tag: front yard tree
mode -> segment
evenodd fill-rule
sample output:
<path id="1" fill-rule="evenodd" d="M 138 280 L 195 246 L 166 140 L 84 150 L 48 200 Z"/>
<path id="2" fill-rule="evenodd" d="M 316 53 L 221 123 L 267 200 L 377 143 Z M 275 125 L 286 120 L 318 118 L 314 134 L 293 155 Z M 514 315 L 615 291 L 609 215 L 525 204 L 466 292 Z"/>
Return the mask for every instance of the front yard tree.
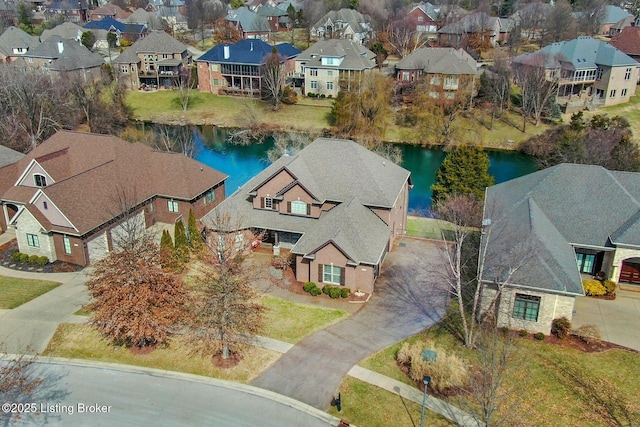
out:
<path id="1" fill-rule="evenodd" d="M 43 379 L 36 376 L 33 371 L 32 366 L 36 359 L 23 354 L 15 355 L 9 355 L 0 350 L 0 397 L 3 402 L 28 403 L 32 395 L 42 383 Z M 20 412 L 2 411 L 0 414 L 0 425 L 6 426 L 11 425 L 20 419 Z"/>
<path id="2" fill-rule="evenodd" d="M 249 283 L 255 278 L 252 270 L 243 260 L 250 250 L 250 246 L 255 238 L 249 231 L 243 230 L 239 223 L 230 214 L 217 211 L 212 225 L 214 230 L 210 232 L 206 240 L 206 246 L 209 252 L 209 256 L 206 262 L 206 269 L 196 280 L 190 305 L 193 323 L 189 337 L 200 353 L 206 355 L 221 356 L 223 360 L 228 359 L 233 353 L 238 354 L 243 343 L 252 340 L 263 329 L 265 307 L 259 302 L 257 293 Z"/>
<path id="3" fill-rule="evenodd" d="M 446 155 L 441 166 L 437 171 L 435 183 L 431 186 L 432 194 L 432 200 L 436 205 L 440 202 L 444 200 L 450 195 L 472 195 L 477 200 L 483 200 L 485 189 L 493 184 L 494 180 L 489 173 L 489 157 L 483 150 L 474 146 L 462 145 L 455 148 Z"/>
<path id="4" fill-rule="evenodd" d="M 262 67 L 263 69 L 263 97 L 271 103 L 274 110 L 278 110 L 282 98 L 285 85 L 286 70 L 285 67 L 285 58 L 279 54 L 277 48 L 274 46 L 270 55 L 267 56 Z"/>
<path id="5" fill-rule="evenodd" d="M 157 246 L 151 242 L 147 242 L 136 248 L 110 252 L 108 256 L 97 263 L 91 275 L 91 279 L 87 284 L 91 295 L 95 300 L 91 305 L 94 315 L 91 321 L 106 338 L 115 344 L 139 348 L 167 343 L 171 327 L 184 317 L 183 305 L 185 296 L 180 278 L 162 269 L 162 256 Z"/>

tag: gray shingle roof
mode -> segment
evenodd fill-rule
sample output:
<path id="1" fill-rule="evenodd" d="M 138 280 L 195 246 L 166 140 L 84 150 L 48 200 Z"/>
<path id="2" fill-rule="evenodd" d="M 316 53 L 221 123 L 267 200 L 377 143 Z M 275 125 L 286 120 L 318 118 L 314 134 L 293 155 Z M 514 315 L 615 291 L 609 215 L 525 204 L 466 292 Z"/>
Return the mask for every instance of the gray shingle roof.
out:
<path id="1" fill-rule="evenodd" d="M 318 28 L 323 27 L 329 23 L 335 24 L 337 22 L 342 22 L 349 25 L 355 33 L 360 33 L 368 31 L 368 28 L 361 24 L 370 23 L 370 18 L 353 9 L 344 8 L 337 11 L 330 11 L 319 20 L 312 28 Z"/>
<path id="2" fill-rule="evenodd" d="M 5 56 L 17 56 L 13 52 L 13 48 L 32 49 L 39 45 L 39 41 L 37 37 L 29 35 L 21 29 L 13 26 L 6 29 L 0 36 L 0 52 Z"/>
<path id="3" fill-rule="evenodd" d="M 261 16 L 256 13 L 249 10 L 245 7 L 241 7 L 241 8 L 229 10 L 225 19 L 231 22 L 237 22 L 241 26 L 243 31 L 247 33 L 258 32 L 271 32 L 271 28 L 267 20 L 264 16 Z"/>
<path id="4" fill-rule="evenodd" d="M 458 21 L 448 24 L 439 29 L 437 33 L 446 34 L 457 34 L 474 33 L 482 30 L 487 31 L 493 30 L 496 26 L 499 26 L 500 20 L 496 17 L 490 16 L 483 12 L 475 12 L 461 17 Z"/>
<path id="5" fill-rule="evenodd" d="M 21 153 L 4 146 L 0 145 L 0 168 L 16 162 L 25 156 Z"/>
<path id="6" fill-rule="evenodd" d="M 297 61 L 304 62 L 306 67 L 316 67 L 335 68 L 341 70 L 355 70 L 362 71 L 368 69 L 372 69 L 376 67 L 375 59 L 376 55 L 366 48 L 350 40 L 344 39 L 330 39 L 328 40 L 321 40 L 316 43 L 304 51 L 297 57 Z M 321 63 L 323 57 L 334 57 L 343 58 L 341 64 L 335 67 L 324 65 Z"/>
<path id="7" fill-rule="evenodd" d="M 245 226 L 265 229 L 303 233 L 302 237 L 291 252 L 306 255 L 310 254 L 330 241 L 340 248 L 353 262 L 377 264 L 389 241 L 389 227 L 368 207 L 379 207 L 392 208 L 410 175 L 408 171 L 392 163 L 351 141 L 334 139 L 319 138 L 294 156 L 283 156 L 249 181 L 235 193 L 220 204 L 217 209 L 242 218 Z M 327 201 L 340 202 L 337 206 L 315 218 L 281 214 L 277 212 L 253 208 L 250 195 L 284 168 L 320 203 Z M 204 224 L 212 226 L 213 214 L 203 217 Z"/>
<path id="8" fill-rule="evenodd" d="M 124 63 L 128 64 L 141 62 L 138 53 L 172 54 L 188 52 L 187 46 L 180 42 L 163 31 L 151 31 L 146 37 L 139 39 L 112 62 L 117 63 Z"/>
<path id="9" fill-rule="evenodd" d="M 57 26 L 52 29 L 45 29 L 40 37 L 43 42 L 51 36 L 57 36 L 61 38 L 68 39 L 79 39 L 79 35 L 80 35 L 87 30 L 76 24 L 71 22 L 65 22 L 62 24 Z"/>
<path id="10" fill-rule="evenodd" d="M 415 70 L 420 69 L 429 74 L 476 74 L 478 69 L 476 61 L 466 52 L 462 49 L 446 48 L 434 48 L 424 47 L 413 52 L 401 60 L 396 66 L 396 70 Z"/>
<path id="11" fill-rule="evenodd" d="M 58 36 L 50 36 L 47 40 L 43 42 L 37 47 L 24 54 L 23 57 L 28 58 L 39 58 L 53 60 L 48 66 L 48 68 L 55 71 L 68 71 L 93 68 L 102 66 L 104 62 L 103 58 L 98 54 L 90 51 L 83 45 L 76 41 L 67 39 L 63 39 Z"/>
<path id="12" fill-rule="evenodd" d="M 572 289 L 579 293 L 578 285 L 571 278 L 576 267 L 575 254 L 570 258 L 564 250 L 571 246 L 613 251 L 614 245 L 640 247 L 640 173 L 609 171 L 599 166 L 570 164 L 561 164 L 547 169 L 490 187 L 487 191 L 486 206 L 495 208 L 498 217 L 492 219 L 492 227 L 500 229 L 508 228 L 525 234 L 498 244 L 489 245 L 488 252 L 494 255 L 508 253 L 518 241 L 538 241 L 541 249 L 537 255 L 543 258 L 545 262 L 530 262 L 522 273 L 522 282 L 530 285 L 567 293 Z M 528 212 L 523 211 L 523 205 L 535 206 Z M 544 258 L 545 249 L 551 258 Z M 545 277 L 541 265 L 548 271 Z M 536 229 L 535 222 L 542 225 Z M 552 262 L 557 262 L 558 266 L 554 267 Z"/>

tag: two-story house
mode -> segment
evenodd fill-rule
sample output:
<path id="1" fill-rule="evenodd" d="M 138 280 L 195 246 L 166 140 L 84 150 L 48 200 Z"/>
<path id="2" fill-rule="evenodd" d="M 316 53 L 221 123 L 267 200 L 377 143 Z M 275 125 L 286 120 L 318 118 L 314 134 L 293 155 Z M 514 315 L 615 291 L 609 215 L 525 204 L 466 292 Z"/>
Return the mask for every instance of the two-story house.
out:
<path id="1" fill-rule="evenodd" d="M 113 66 L 119 80 L 125 84 L 128 89 L 146 89 L 173 88 L 189 77 L 189 68 L 192 64 L 192 54 L 188 51 L 187 46 L 180 42 L 163 31 L 150 31 L 146 37 L 139 39 L 113 61 Z"/>
<path id="2" fill-rule="evenodd" d="M 522 67 L 539 67 L 544 66 L 548 79 L 556 79 L 559 85 L 557 101 L 568 112 L 579 110 L 589 106 L 608 106 L 628 102 L 631 96 L 635 94 L 638 77 L 638 63 L 632 58 L 608 43 L 588 37 L 579 37 L 575 39 L 551 44 L 536 52 L 523 54 L 513 59 L 512 66 L 516 72 Z"/>
<path id="3" fill-rule="evenodd" d="M 266 17 L 259 14 L 245 7 L 241 7 L 237 9 L 230 9 L 225 18 L 227 21 L 242 33 L 244 39 L 259 39 L 263 41 L 268 42 L 272 31 L 272 27 Z"/>
<path id="4" fill-rule="evenodd" d="M 436 33 L 438 24 L 439 14 L 438 8 L 429 2 L 423 2 L 425 3 L 420 3 L 413 7 L 407 14 L 408 19 L 415 25 L 415 31 L 423 33 Z"/>
<path id="5" fill-rule="evenodd" d="M 40 44 L 38 37 L 30 35 L 18 27 L 10 26 L 0 36 L 0 63 L 9 63 L 23 55 Z"/>
<path id="6" fill-rule="evenodd" d="M 372 39 L 374 34 L 370 17 L 359 12 L 353 9 L 345 9 L 347 8 L 336 11 L 330 11 L 314 24 L 310 30 L 310 37 L 317 40 L 332 39 L 348 39 L 362 45 L 366 44 Z"/>
<path id="7" fill-rule="evenodd" d="M 221 44 L 211 49 L 197 59 L 197 67 L 199 87 L 200 92 L 229 95 L 257 97 L 261 96 L 265 61 L 272 53 L 274 47 L 259 39 L 245 39 L 232 44 Z M 294 60 L 301 52 L 289 43 L 281 43 L 275 46 L 281 61 L 284 65 L 287 72 L 292 72 L 294 68 Z"/>
<path id="8" fill-rule="evenodd" d="M 478 64 L 465 50 L 450 48 L 421 48 L 411 53 L 396 64 L 396 83 L 399 88 L 412 87 L 421 79 L 427 84 L 429 97 L 435 100 L 445 100 L 455 99 L 461 96 L 473 96 L 477 89 L 476 79 L 478 71 Z"/>
<path id="9" fill-rule="evenodd" d="M 0 202 L 2 209 L 0 224 L 3 230 L 9 226 L 15 229 L 20 252 L 31 255 L 46 256 L 51 261 L 59 260 L 79 265 L 87 265 L 103 257 L 114 248 L 114 241 L 123 231 L 123 222 L 140 224 L 140 229 L 151 227 L 155 223 L 173 224 L 177 221 L 186 221 L 190 208 L 199 219 L 224 199 L 225 175 L 181 154 L 156 151 L 141 143 L 132 144 L 113 136 L 64 131 L 59 131 L 17 162 L 0 168 Z"/>
<path id="10" fill-rule="evenodd" d="M 295 257 L 295 273 L 297 281 L 345 286 L 354 291 L 372 292 L 386 255 L 392 248 L 395 238 L 405 233 L 409 190 L 411 183 L 409 171 L 383 158 L 352 141 L 335 139 L 319 138 L 295 155 L 282 157 L 253 178 L 201 220 L 206 227 L 216 228 L 216 215 L 230 215 L 239 221 L 238 230 L 251 229 L 263 236 L 264 243 L 275 246 L 274 252 L 287 248 Z"/>
<path id="11" fill-rule="evenodd" d="M 348 86 L 349 82 L 356 80 L 365 72 L 376 68 L 376 55 L 365 47 L 351 40 L 343 39 L 332 39 L 319 41 L 301 53 L 297 58 L 295 64 L 295 72 L 296 86 L 303 86 L 306 94 L 312 93 L 331 97 L 335 97 L 341 89 L 341 85 Z"/>
<path id="12" fill-rule="evenodd" d="M 45 6 L 44 15 L 47 20 L 48 20 L 55 16 L 64 15 L 68 21 L 81 25 L 88 21 L 88 8 L 86 2 L 83 0 L 75 1 L 77 0 L 55 0 Z"/>
<path id="13" fill-rule="evenodd" d="M 507 35 L 501 35 L 501 25 L 506 22 L 497 17 L 491 16 L 484 12 L 477 11 L 460 17 L 459 20 L 448 23 L 438 30 L 438 42 L 440 46 L 466 49 L 467 47 L 477 50 L 484 50 L 496 46 L 501 37 L 506 40 Z"/>

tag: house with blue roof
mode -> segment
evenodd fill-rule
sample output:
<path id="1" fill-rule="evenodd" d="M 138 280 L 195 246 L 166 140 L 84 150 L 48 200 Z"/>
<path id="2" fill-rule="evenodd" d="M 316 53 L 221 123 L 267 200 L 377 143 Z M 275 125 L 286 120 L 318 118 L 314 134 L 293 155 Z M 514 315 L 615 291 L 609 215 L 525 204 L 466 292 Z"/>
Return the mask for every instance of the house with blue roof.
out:
<path id="1" fill-rule="evenodd" d="M 631 96 L 635 95 L 638 78 L 638 63 L 632 58 L 608 43 L 589 37 L 579 37 L 573 40 L 554 43 L 534 53 L 526 53 L 513 59 L 512 66 L 515 71 L 521 67 L 537 67 L 544 66 L 547 78 L 557 80 L 559 87 L 557 101 L 567 112 L 579 111 L 587 107 L 591 108 L 614 105 L 628 102 Z"/>
<path id="2" fill-rule="evenodd" d="M 211 49 L 197 59 L 197 67 L 199 90 L 208 93 L 241 96 L 259 97 L 262 91 L 263 66 L 268 56 L 272 54 L 273 46 L 259 39 L 245 39 L 232 44 L 220 44 Z M 289 43 L 280 43 L 275 47 L 287 72 L 292 73 L 295 67 L 295 58 L 300 54 L 299 50 Z"/>
<path id="3" fill-rule="evenodd" d="M 118 42 L 123 38 L 132 42 L 134 42 L 146 36 L 148 32 L 147 26 L 145 25 L 121 22 L 111 17 L 107 16 L 100 20 L 90 22 L 84 25 L 84 29 L 115 33 L 118 41 Z"/>

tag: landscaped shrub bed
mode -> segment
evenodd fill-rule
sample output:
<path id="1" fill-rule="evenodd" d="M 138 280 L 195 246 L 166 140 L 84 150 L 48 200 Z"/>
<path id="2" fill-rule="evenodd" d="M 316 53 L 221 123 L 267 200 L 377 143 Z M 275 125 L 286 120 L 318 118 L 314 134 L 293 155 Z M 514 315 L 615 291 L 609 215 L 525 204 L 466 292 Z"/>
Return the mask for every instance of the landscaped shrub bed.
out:
<path id="1" fill-rule="evenodd" d="M 29 264 L 34 265 L 43 266 L 49 263 L 49 259 L 45 256 L 31 255 L 25 254 L 17 251 L 13 253 L 12 258 L 14 262 L 25 264 Z"/>

